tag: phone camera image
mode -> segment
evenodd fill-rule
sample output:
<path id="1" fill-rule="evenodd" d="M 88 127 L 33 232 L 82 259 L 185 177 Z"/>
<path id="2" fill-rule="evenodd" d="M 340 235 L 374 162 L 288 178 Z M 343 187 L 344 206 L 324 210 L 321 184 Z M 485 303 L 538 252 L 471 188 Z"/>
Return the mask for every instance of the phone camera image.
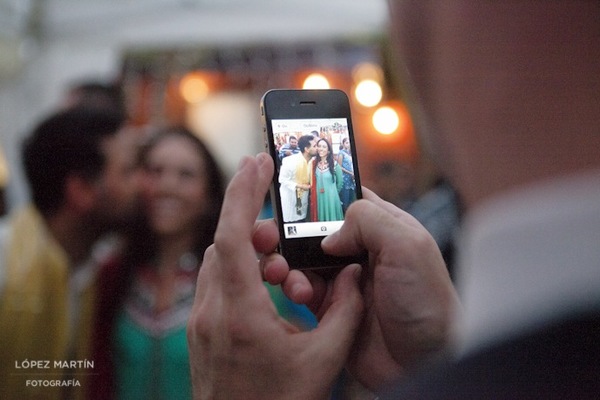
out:
<path id="1" fill-rule="evenodd" d="M 331 233 L 338 229 L 348 207 L 356 198 L 356 190 L 354 162 L 351 151 L 351 143 L 348 133 L 348 122 L 346 118 L 316 118 L 312 119 L 301 119 L 271 120 L 273 139 L 277 149 L 277 183 L 281 207 L 281 216 L 284 224 L 293 224 L 296 228 L 294 237 L 319 236 Z"/>
<path id="2" fill-rule="evenodd" d="M 282 253 L 294 267 L 332 263 L 331 259 L 324 256 L 320 247 L 320 239 L 339 230 L 343 224 L 346 211 L 352 202 L 361 197 L 360 185 L 348 98 L 343 92 L 336 90 L 273 90 L 263 96 L 264 120 L 267 136 L 267 147 L 276 165 L 271 193 L 275 216 L 282 239 L 280 245 Z"/>

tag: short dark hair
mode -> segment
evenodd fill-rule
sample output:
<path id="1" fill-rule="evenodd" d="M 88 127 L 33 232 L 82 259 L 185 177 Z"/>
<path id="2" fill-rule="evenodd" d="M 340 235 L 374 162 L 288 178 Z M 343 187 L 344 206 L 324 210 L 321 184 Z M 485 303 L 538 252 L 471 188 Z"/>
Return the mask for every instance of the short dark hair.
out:
<path id="1" fill-rule="evenodd" d="M 310 143 L 315 137 L 309 134 L 308 135 L 304 135 L 299 138 L 298 143 L 298 148 L 302 154 L 303 153 L 305 148 L 310 146 Z"/>
<path id="2" fill-rule="evenodd" d="M 44 120 L 35 128 L 30 136 L 24 143 L 22 155 L 25 173 L 30 187 L 33 202 L 40 212 L 47 216 L 56 211 L 64 203 L 65 185 L 68 175 L 77 174 L 88 180 L 97 179 L 103 171 L 105 164 L 105 156 L 101 147 L 103 140 L 116 134 L 125 121 L 124 117 L 119 113 L 105 110 L 81 107 L 76 107 L 56 113 Z"/>
<path id="3" fill-rule="evenodd" d="M 76 107 L 80 106 L 90 108 L 98 108 L 122 114 L 123 118 L 128 117 L 127 108 L 125 102 L 125 97 L 121 86 L 117 83 L 105 83 L 98 81 L 83 81 L 71 86 L 68 90 L 67 94 L 70 98 L 70 102 L 69 107 Z"/>

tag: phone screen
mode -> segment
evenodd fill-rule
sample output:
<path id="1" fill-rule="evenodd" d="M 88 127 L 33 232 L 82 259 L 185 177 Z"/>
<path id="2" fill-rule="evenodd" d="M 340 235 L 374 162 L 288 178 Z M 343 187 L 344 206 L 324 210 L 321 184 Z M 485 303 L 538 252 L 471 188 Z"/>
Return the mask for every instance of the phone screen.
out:
<path id="1" fill-rule="evenodd" d="M 285 239 L 325 236 L 339 230 L 343 222 L 346 209 L 356 198 L 356 187 L 349 129 L 347 118 L 315 118 L 313 119 L 276 119 L 271 121 L 273 136 L 278 155 L 277 179 L 279 184 L 279 194 Z M 306 183 L 306 188 L 299 188 L 298 182 Z"/>
<path id="2" fill-rule="evenodd" d="M 335 90 L 275 90 L 266 93 L 262 101 L 266 145 L 276 165 L 272 188 L 273 206 L 281 237 L 279 250 L 286 258 L 291 266 L 299 268 L 318 268 L 337 265 L 345 265 L 357 259 L 349 257 L 344 258 L 329 256 L 323 253 L 320 244 L 322 238 L 335 232 L 343 226 L 346 212 L 351 203 L 362 197 L 348 99 L 343 92 Z"/>

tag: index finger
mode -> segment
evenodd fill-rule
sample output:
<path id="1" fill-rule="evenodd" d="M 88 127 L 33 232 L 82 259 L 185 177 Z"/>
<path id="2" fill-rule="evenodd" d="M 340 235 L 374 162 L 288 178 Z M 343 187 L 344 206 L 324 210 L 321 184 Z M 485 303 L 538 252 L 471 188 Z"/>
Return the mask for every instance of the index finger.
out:
<path id="1" fill-rule="evenodd" d="M 219 221 L 214 238 L 214 249 L 219 261 L 219 267 L 227 278 L 234 279 L 241 274 L 247 273 L 250 269 L 260 277 L 257 268 L 241 268 L 253 260 L 256 266 L 256 257 L 252 240 L 254 229 L 254 224 L 262 206 L 265 195 L 273 176 L 273 163 L 271 157 L 264 153 L 260 153 L 256 158 L 244 157 L 241 161 L 237 172 L 231 181 L 226 191 Z"/>

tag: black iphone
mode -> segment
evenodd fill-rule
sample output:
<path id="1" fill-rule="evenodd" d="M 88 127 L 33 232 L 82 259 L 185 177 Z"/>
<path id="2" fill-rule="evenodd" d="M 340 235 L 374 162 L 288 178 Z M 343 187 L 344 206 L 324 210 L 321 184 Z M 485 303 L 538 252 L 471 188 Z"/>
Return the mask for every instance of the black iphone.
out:
<path id="1" fill-rule="evenodd" d="M 275 161 L 275 171 L 271 188 L 271 196 L 274 216 L 280 231 L 279 251 L 286 259 L 291 268 L 306 269 L 333 269 L 357 262 L 362 263 L 367 259 L 365 254 L 349 257 L 335 257 L 323 253 L 320 244 L 324 237 L 340 229 L 348 206 L 354 201 L 362 197 L 361 186 L 348 97 L 342 90 L 313 90 L 275 89 L 265 93 L 261 101 L 261 110 L 266 149 Z"/>

